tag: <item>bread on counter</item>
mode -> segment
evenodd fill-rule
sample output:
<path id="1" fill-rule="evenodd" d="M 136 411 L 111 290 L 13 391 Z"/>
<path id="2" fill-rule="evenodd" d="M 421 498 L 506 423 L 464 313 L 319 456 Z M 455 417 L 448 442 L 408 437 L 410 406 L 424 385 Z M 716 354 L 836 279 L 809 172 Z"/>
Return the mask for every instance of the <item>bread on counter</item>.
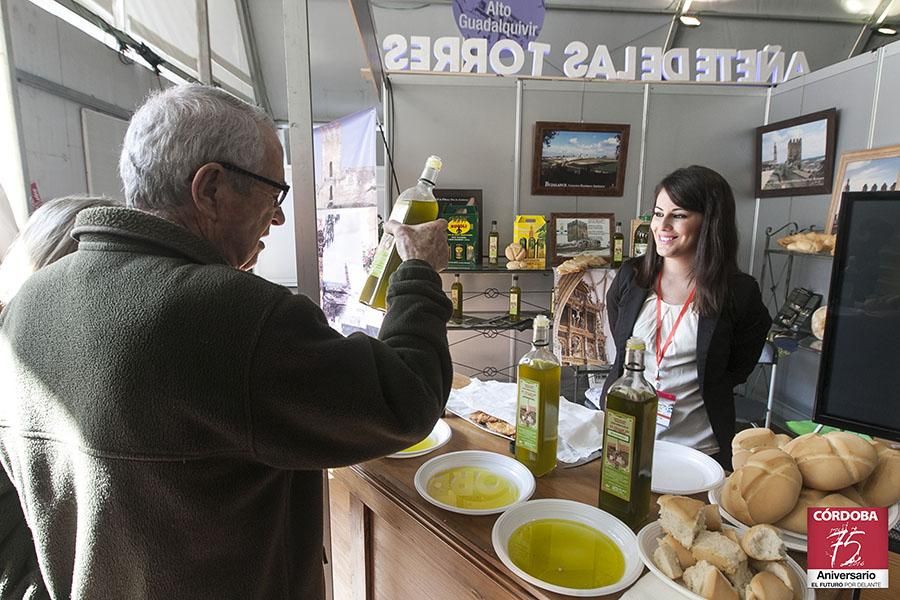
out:
<path id="1" fill-rule="evenodd" d="M 777 577 L 791 590 L 794 600 L 802 600 L 806 586 L 805 581 L 801 581 L 796 572 L 784 560 L 774 561 L 764 561 L 750 560 L 750 565 L 751 569 L 757 572 L 769 572 Z"/>
<path id="2" fill-rule="evenodd" d="M 705 514 L 703 502 L 685 496 L 663 495 L 657 501 L 660 508 L 660 522 L 663 529 L 670 534 L 687 549 L 691 547 L 697 534 L 705 528 Z"/>
<path id="3" fill-rule="evenodd" d="M 722 492 L 722 504 L 725 509 L 743 523 L 749 525 L 764 523 L 773 523 L 785 517 L 796 505 L 802 485 L 802 476 L 793 458 L 785 452 L 776 448 L 766 448 L 752 453 L 745 465 L 734 472 L 726 479 Z"/>
<path id="4" fill-rule="evenodd" d="M 792 600 L 793 593 L 777 576 L 769 572 L 765 571 L 755 575 L 747 587 L 745 598 L 748 600 Z"/>
<path id="5" fill-rule="evenodd" d="M 746 554 L 750 558 L 763 561 L 772 561 L 784 559 L 784 546 L 777 530 L 770 525 L 764 524 L 752 526 L 742 537 L 740 544 L 742 549 Z"/>
<path id="6" fill-rule="evenodd" d="M 656 565 L 665 575 L 671 579 L 677 579 L 681 577 L 683 573 L 678 557 L 674 549 L 670 545 L 660 543 L 653 554 L 653 560 Z"/>
<path id="7" fill-rule="evenodd" d="M 836 491 L 863 481 L 873 472 L 878 462 L 878 455 L 874 446 L 859 436 L 845 432 L 835 431 L 822 435 L 812 433 L 803 435 L 791 441 L 784 448 L 795 460 L 803 478 L 803 486 L 825 491 Z"/>
<path id="8" fill-rule="evenodd" d="M 713 565 L 705 561 L 699 561 L 697 564 L 685 570 L 683 574 L 683 579 L 688 588 L 693 592 L 709 600 L 739 600 L 738 593 L 724 575 Z"/>
<path id="9" fill-rule="evenodd" d="M 747 556 L 741 548 L 741 546 L 719 532 L 701 531 L 697 536 L 691 549 L 694 558 L 699 562 L 705 561 L 715 566 L 725 574 L 735 574 L 741 563 L 747 563 Z"/>

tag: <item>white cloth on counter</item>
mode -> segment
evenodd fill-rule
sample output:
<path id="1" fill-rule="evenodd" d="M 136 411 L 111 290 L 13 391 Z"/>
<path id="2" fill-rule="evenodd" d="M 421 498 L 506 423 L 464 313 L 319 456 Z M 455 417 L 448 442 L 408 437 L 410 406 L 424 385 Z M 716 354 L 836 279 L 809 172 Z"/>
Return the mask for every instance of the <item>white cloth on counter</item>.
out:
<path id="1" fill-rule="evenodd" d="M 620 597 L 620 600 L 658 600 L 661 598 L 669 598 L 679 596 L 672 588 L 651 572 L 648 572 L 642 577 Z"/>
<path id="2" fill-rule="evenodd" d="M 559 416 L 557 455 L 559 461 L 565 463 L 574 463 L 584 459 L 601 448 L 603 431 L 603 412 L 592 410 L 566 400 L 561 396 Z M 466 387 L 451 390 L 446 410 L 466 419 L 472 412 L 480 411 L 508 422 L 514 427 L 517 403 L 517 384 L 473 379 Z"/>

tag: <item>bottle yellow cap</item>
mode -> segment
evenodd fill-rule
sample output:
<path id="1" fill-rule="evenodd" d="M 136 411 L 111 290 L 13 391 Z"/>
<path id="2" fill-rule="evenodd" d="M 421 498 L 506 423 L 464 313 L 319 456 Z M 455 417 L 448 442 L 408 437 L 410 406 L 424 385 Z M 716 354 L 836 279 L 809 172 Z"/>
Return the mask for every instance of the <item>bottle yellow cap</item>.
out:
<path id="1" fill-rule="evenodd" d="M 637 350 L 644 351 L 646 348 L 645 342 L 641 338 L 637 337 L 632 337 L 627 340 L 626 345 L 626 350 Z"/>
<path id="2" fill-rule="evenodd" d="M 426 161 L 426 166 L 434 169 L 439 172 L 442 168 L 442 160 L 439 156 L 431 155 Z"/>

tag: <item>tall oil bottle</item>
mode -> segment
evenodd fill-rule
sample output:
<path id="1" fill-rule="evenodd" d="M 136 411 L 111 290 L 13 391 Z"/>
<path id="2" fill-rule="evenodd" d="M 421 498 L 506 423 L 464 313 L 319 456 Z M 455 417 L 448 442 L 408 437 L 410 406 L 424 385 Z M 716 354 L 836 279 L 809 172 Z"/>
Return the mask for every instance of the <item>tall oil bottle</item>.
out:
<path id="1" fill-rule="evenodd" d="M 561 370 L 559 361 L 549 348 L 550 340 L 550 321 L 545 315 L 538 315 L 534 320 L 532 349 L 520 359 L 517 369 L 517 401 L 515 457 L 537 477 L 547 474 L 555 468 L 557 459 L 559 396 Z"/>
<path id="2" fill-rule="evenodd" d="M 408 225 L 420 224 L 436 219 L 438 215 L 438 205 L 433 193 L 437 175 L 442 167 L 442 160 L 436 156 L 430 156 L 426 161 L 424 169 L 416 185 L 405 190 L 398 196 L 390 215 L 390 219 Z M 402 262 L 395 247 L 394 237 L 390 234 L 384 234 L 376 250 L 371 269 L 360 296 L 360 302 L 380 310 L 386 310 L 386 295 L 390 277 Z"/>

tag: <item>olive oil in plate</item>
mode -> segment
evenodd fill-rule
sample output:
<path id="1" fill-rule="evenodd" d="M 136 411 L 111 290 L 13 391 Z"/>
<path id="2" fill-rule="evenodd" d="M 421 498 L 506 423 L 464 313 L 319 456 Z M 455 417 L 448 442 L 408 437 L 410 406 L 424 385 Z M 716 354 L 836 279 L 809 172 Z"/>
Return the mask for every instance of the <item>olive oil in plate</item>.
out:
<path id="1" fill-rule="evenodd" d="M 399 452 L 402 454 L 411 453 L 426 450 L 431 448 L 435 446 L 436 440 L 430 435 L 424 439 L 416 444 L 405 449 Z"/>
<path id="2" fill-rule="evenodd" d="M 575 521 L 560 519 L 539 519 L 523 525 L 513 532 L 507 544 L 507 550 L 511 560 L 519 569 L 536 578 L 551 584 L 573 589 L 593 589 L 613 584 L 623 577 L 625 569 L 624 555 L 614 541 L 596 529 Z"/>
<path id="3" fill-rule="evenodd" d="M 441 503 L 460 508 L 473 510 L 494 509 L 509 505 L 515 502 L 520 494 L 515 484 L 499 474 L 481 467 L 463 466 L 452 468 L 434 475 L 427 483 L 427 491 L 430 496 Z"/>

